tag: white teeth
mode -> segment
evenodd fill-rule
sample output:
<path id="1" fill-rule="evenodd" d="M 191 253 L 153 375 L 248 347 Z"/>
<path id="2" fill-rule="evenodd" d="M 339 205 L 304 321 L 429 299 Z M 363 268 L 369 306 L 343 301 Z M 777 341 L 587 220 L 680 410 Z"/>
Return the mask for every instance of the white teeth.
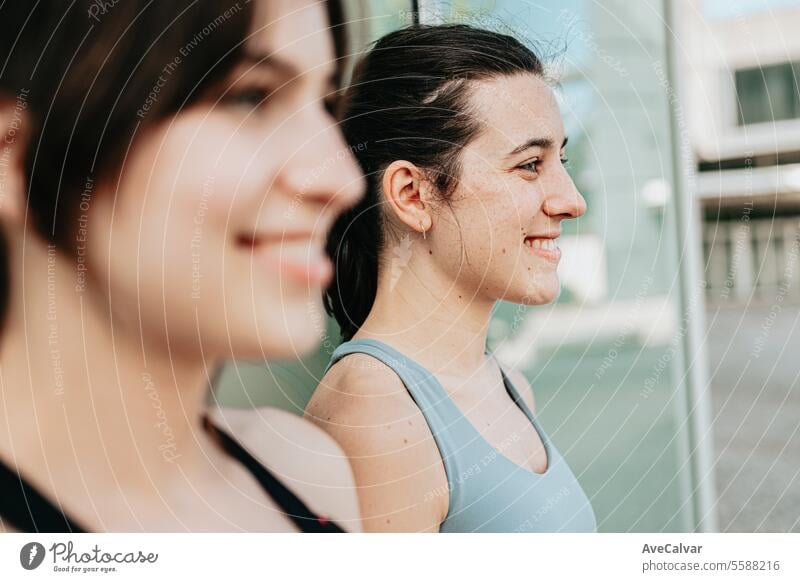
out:
<path id="1" fill-rule="evenodd" d="M 525 244 L 530 247 L 536 249 L 542 249 L 551 251 L 557 249 L 556 239 L 544 238 L 525 238 Z"/>

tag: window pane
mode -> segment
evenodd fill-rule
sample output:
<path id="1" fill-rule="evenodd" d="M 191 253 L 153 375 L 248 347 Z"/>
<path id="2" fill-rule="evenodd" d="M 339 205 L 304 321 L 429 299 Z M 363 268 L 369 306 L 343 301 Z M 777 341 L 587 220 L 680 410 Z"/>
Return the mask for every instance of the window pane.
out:
<path id="1" fill-rule="evenodd" d="M 796 76 L 797 66 L 789 62 L 760 68 L 741 69 L 735 72 L 736 90 L 739 102 L 739 125 L 768 122 L 796 118 L 800 112 L 797 85 L 798 81 Z"/>

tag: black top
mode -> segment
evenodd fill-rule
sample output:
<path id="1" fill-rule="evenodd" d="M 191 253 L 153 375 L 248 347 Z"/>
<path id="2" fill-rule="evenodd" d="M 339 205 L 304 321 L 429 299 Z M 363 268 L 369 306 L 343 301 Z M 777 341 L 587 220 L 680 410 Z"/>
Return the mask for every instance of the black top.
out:
<path id="1" fill-rule="evenodd" d="M 88 531 L 45 497 L 15 471 L 0 460 L 0 518 L 8 522 L 19 532 L 58 533 L 67 532 L 76 533 L 84 533 Z M 334 533 L 345 531 L 331 520 L 313 513 L 302 501 L 249 452 L 225 431 L 211 423 L 208 417 L 203 417 L 203 426 L 216 440 L 226 453 L 241 463 L 261 485 L 264 490 L 275 502 L 300 531 L 315 533 Z"/>

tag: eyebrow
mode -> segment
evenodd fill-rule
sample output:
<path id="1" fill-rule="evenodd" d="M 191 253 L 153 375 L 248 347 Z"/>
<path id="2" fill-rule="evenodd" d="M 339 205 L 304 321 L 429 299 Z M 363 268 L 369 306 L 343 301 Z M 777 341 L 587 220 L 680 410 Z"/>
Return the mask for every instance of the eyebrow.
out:
<path id="1" fill-rule="evenodd" d="M 506 157 L 510 157 L 531 148 L 540 147 L 545 149 L 550 148 L 554 145 L 554 141 L 550 138 L 544 137 L 537 137 L 529 140 L 513 149 Z M 565 147 L 568 141 L 568 137 L 565 137 L 561 145 L 562 150 Z"/>
<path id="2" fill-rule="evenodd" d="M 244 50 L 242 61 L 260 68 L 267 68 L 275 70 L 278 74 L 289 79 L 295 79 L 301 76 L 301 72 L 296 66 L 285 60 L 268 53 L 263 53 Z M 330 81 L 336 78 L 336 69 L 334 68 L 327 72 L 326 70 L 325 79 Z"/>

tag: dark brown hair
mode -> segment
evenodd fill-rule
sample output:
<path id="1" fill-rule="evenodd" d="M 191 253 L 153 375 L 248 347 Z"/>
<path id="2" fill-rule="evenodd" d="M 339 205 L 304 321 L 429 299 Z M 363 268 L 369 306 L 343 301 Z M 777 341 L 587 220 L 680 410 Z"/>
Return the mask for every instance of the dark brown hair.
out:
<path id="1" fill-rule="evenodd" d="M 133 139 L 151 126 L 208 95 L 209 89 L 222 82 L 239 58 L 251 24 L 253 4 L 244 0 L 77 0 L 71 3 L 14 1 L 0 3 L 0 96 L 24 102 L 26 117 L 24 163 L 29 215 L 39 235 L 65 249 L 74 249 L 77 229 L 76 214 L 88 179 L 97 182 L 114 178 Z M 335 1 L 327 3 L 337 49 L 344 47 L 341 6 Z M 0 313 L 5 313 L 9 275 L 7 265 L 0 265 Z M 0 249 L 0 261 L 7 261 L 5 248 Z"/>
<path id="2" fill-rule="evenodd" d="M 175 0 L 167 2 L 79 0 L 67 6 L 46 1 L 12 9 L 18 29 L 0 11 L 1 35 L 20 39 L 5 55 L 10 68 L 0 76 L 0 88 L 15 95 L 27 88 L 29 128 L 25 162 L 29 211 L 38 233 L 64 247 L 74 244 L 74 211 L 88 178 L 98 181 L 114 176 L 135 134 L 201 97 L 205 89 L 222 78 L 236 58 L 249 27 L 252 6 L 248 2 Z"/>

